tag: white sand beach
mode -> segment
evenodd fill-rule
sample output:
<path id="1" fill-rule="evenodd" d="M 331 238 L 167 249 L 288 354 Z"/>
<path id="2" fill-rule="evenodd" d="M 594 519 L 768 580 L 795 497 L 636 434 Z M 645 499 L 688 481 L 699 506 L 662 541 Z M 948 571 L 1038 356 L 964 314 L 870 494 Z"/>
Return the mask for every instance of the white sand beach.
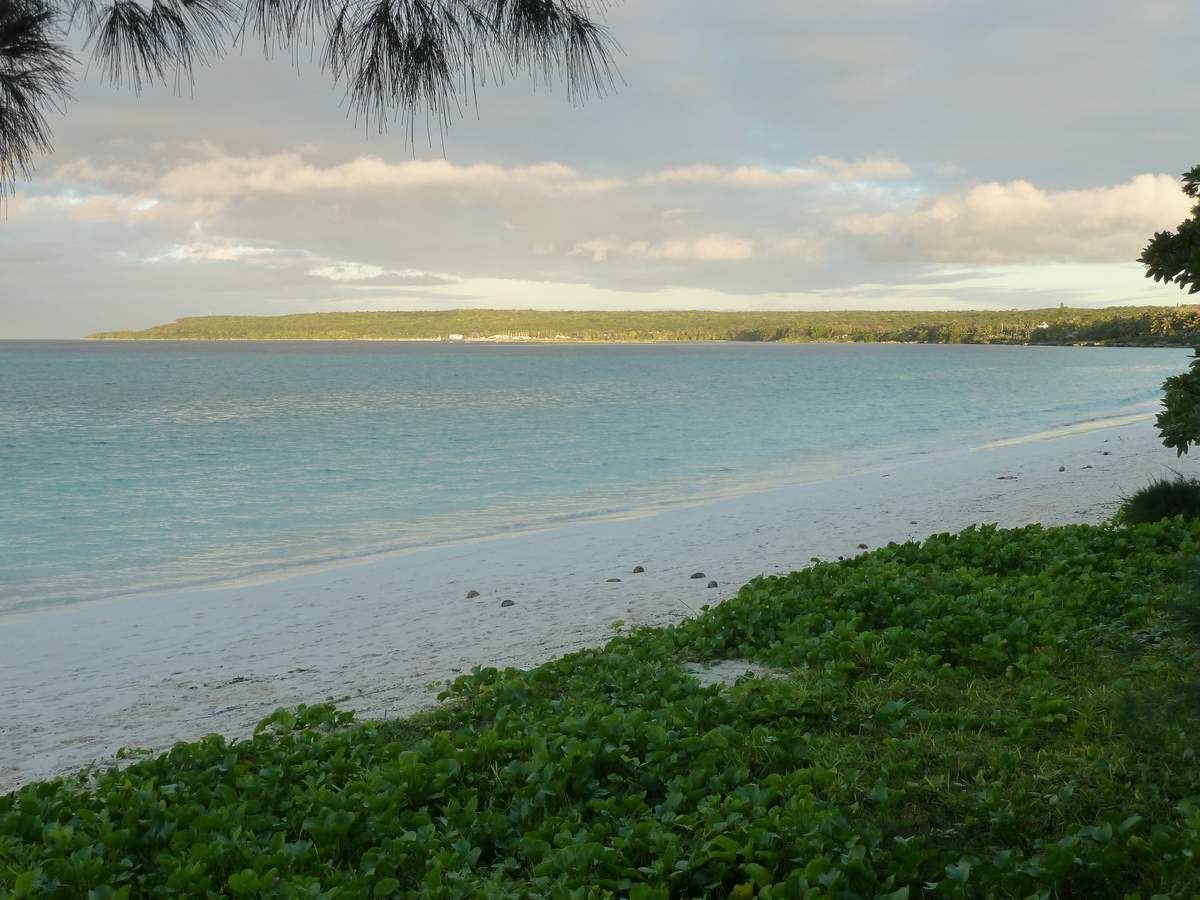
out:
<path id="1" fill-rule="evenodd" d="M 879 471 L 768 491 L 632 519 L 588 523 L 554 530 L 434 547 L 262 584 L 134 598 L 63 609 L 34 618 L 0 620 L 0 790 L 77 770 L 90 762 L 109 760 L 122 746 L 160 750 L 214 732 L 240 738 L 274 708 L 341 698 L 363 718 L 398 716 L 436 701 L 426 685 L 451 679 L 474 666 L 533 666 L 573 650 L 604 643 L 615 620 L 648 625 L 672 623 L 731 596 L 751 577 L 803 568 L 812 557 L 831 559 L 887 544 L 994 521 L 1002 526 L 1100 521 L 1110 516 L 1122 497 L 1173 469 L 1189 474 L 1196 463 L 1162 447 L 1149 420 L 1048 439 L 996 446 Z"/>

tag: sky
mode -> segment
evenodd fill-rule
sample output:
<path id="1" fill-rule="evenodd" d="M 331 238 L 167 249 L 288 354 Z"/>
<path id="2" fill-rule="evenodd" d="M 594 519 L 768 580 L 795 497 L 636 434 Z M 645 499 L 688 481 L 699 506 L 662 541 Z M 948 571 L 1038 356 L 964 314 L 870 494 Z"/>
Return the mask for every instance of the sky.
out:
<path id="1" fill-rule="evenodd" d="M 1000 309 L 1188 302 L 1186 293 L 1145 279 L 1136 258 L 1154 231 L 1172 229 L 1189 213 L 1177 176 L 1200 161 L 1199 4 L 1188 0 L 626 0 L 603 13 L 619 48 L 617 84 L 604 96 L 573 105 L 561 86 L 518 76 L 483 86 L 442 135 L 421 125 L 413 142 L 399 126 L 382 133 L 354 121 L 340 87 L 314 63 L 265 58 L 252 46 L 198 70 L 191 88 L 116 89 L 82 67 L 66 115 L 51 114 L 55 145 L 0 213 L 0 338 L 77 338 L 96 331 L 145 327 L 192 315 L 463 308 L 797 310 L 862 309 Z"/>

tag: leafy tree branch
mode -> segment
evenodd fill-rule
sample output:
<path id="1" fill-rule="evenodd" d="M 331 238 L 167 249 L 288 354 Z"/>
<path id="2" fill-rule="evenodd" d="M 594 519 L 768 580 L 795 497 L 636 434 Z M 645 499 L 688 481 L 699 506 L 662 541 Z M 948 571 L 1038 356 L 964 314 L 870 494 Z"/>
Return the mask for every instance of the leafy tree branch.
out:
<path id="1" fill-rule="evenodd" d="M 1173 283 L 1192 294 L 1200 291 L 1200 203 L 1192 208 L 1189 218 L 1172 231 L 1156 232 L 1138 260 L 1147 267 L 1146 276 L 1162 283 Z M 1164 381 L 1163 410 L 1156 419 L 1164 445 L 1177 451 L 1177 457 L 1186 454 L 1190 446 L 1200 444 L 1200 348 L 1196 348 L 1193 361 L 1187 371 Z M 1200 198 L 1200 165 L 1182 175 L 1182 189 L 1189 198 Z"/>
<path id="2" fill-rule="evenodd" d="M 1138 260 L 1147 267 L 1146 276 L 1163 283 L 1175 283 L 1190 294 L 1200 292 L 1200 204 L 1192 208 L 1189 218 L 1180 224 L 1175 232 L 1156 232 Z M 1183 174 L 1183 190 L 1187 197 L 1200 198 L 1200 165 Z"/>

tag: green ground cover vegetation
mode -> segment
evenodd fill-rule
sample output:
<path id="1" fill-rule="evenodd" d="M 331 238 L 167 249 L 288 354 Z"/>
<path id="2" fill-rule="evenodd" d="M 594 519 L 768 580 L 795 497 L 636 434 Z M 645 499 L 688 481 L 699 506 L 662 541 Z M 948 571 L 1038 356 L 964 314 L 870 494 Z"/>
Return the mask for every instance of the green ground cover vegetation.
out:
<path id="1" fill-rule="evenodd" d="M 1190 346 L 1200 340 L 1200 305 L 1166 307 L 1113 307 L 1104 310 L 1053 308 L 1036 310 L 932 312 L 896 311 L 778 312 L 459 310 L 396 312 L 315 313 L 274 316 L 220 316 L 190 317 L 140 331 L 105 332 L 88 336 L 93 339 L 285 340 L 432 339 L 460 335 L 467 339 L 501 336 L 515 339 L 601 341 L 698 341 L 721 340 L 762 341 L 835 341 L 858 342 L 1096 344 Z"/>
<path id="2" fill-rule="evenodd" d="M 736 597 L 675 626 L 618 633 L 605 647 L 571 654 L 528 672 L 479 669 L 446 686 L 436 709 L 411 719 L 363 723 L 328 704 L 276 712 L 246 741 L 213 736 L 128 765 L 30 785 L 0 798 L 0 894 L 18 897 L 179 897 L 628 898 L 831 898 L 1182 898 L 1195 896 L 1200 882 L 1200 770 L 1195 753 L 1196 648 L 1166 614 L 1200 545 L 1200 524 L 1179 517 L 1142 525 L 976 527 L 748 583 Z M 706 687 L 690 671 L 717 659 L 769 667 L 774 673 Z"/>

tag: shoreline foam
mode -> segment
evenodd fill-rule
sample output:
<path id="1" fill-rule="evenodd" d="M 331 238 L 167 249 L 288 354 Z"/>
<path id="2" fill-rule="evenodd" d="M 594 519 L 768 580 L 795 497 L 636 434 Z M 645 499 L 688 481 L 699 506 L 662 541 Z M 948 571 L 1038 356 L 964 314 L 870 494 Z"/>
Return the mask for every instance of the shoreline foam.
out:
<path id="1" fill-rule="evenodd" d="M 1104 520 L 1124 495 L 1180 464 L 1145 421 L 1050 439 L 997 445 L 813 483 L 793 485 L 632 518 L 597 520 L 555 528 L 419 548 L 268 582 L 124 598 L 56 610 L 34 618 L 0 621 L 0 691 L 7 713 L 0 722 L 0 789 L 77 770 L 92 760 L 109 760 L 121 746 L 161 749 L 214 732 L 243 737 L 274 708 L 341 698 L 363 718 L 406 715 L 433 701 L 424 685 L 453 678 L 475 666 L 529 666 L 606 640 L 618 618 L 632 625 L 668 625 L 732 595 L 751 577 L 800 569 L 812 558 L 830 559 L 887 544 L 994 521 L 1004 527 Z"/>

